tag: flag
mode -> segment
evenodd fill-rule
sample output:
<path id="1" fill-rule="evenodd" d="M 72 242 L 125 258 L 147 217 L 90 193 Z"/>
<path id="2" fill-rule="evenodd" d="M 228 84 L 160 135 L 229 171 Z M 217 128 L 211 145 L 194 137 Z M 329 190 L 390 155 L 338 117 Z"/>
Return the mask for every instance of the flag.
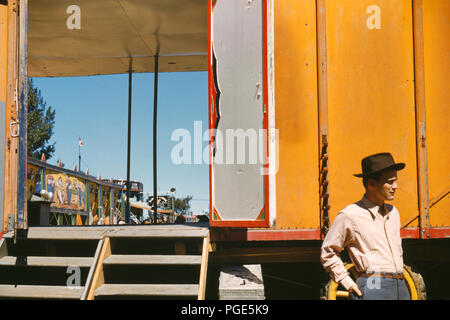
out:
<path id="1" fill-rule="evenodd" d="M 80 139 L 82 138 L 79 138 L 78 145 L 81 147 L 84 145 L 82 140 Z"/>

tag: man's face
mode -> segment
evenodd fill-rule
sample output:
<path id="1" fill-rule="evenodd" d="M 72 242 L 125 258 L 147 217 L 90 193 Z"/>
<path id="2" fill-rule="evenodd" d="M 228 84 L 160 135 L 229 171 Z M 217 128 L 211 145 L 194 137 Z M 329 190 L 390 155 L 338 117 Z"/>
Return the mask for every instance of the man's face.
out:
<path id="1" fill-rule="evenodd" d="M 395 170 L 384 171 L 383 173 L 378 181 L 370 180 L 369 185 L 372 193 L 378 200 L 383 201 L 389 201 L 394 200 L 395 191 L 398 187 L 396 182 L 397 180 L 397 171 Z"/>

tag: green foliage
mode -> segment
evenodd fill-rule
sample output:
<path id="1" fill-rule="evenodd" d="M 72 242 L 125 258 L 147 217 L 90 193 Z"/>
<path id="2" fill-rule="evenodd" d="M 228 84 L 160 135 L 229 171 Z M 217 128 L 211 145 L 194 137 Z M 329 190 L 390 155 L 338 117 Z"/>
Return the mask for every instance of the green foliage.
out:
<path id="1" fill-rule="evenodd" d="M 47 160 L 51 158 L 55 151 L 55 143 L 51 144 L 49 142 L 52 136 L 55 122 L 55 111 L 51 106 L 47 107 L 46 103 L 41 95 L 41 91 L 33 85 L 31 78 L 28 82 L 29 87 L 28 94 L 28 117 L 27 140 L 27 153 L 28 157 L 32 157 L 40 160 L 43 153 Z"/>
<path id="2" fill-rule="evenodd" d="M 191 201 L 193 197 L 188 195 L 189 196 L 187 196 L 183 198 L 175 198 L 174 201 L 174 211 L 179 214 L 186 214 L 189 212 L 190 206 L 190 201 Z"/>

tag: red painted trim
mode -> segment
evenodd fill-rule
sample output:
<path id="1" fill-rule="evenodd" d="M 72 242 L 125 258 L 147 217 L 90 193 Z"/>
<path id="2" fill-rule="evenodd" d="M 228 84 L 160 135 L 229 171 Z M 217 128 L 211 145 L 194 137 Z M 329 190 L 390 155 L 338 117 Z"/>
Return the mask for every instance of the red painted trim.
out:
<path id="1" fill-rule="evenodd" d="M 424 228 L 425 233 L 424 231 L 421 236 L 419 228 L 407 228 L 401 229 L 400 233 L 402 238 L 419 239 L 425 239 L 423 240 L 429 239 L 450 238 L 450 228 L 448 227 L 437 227 L 433 228 Z"/>
<path id="2" fill-rule="evenodd" d="M 215 213 L 217 217 L 217 220 L 211 219 L 211 221 L 222 221 L 223 219 L 222 220 L 221 216 L 218 211 L 216 207 L 213 205 L 213 213 Z"/>
<path id="3" fill-rule="evenodd" d="M 439 238 L 450 238 L 450 228 L 448 227 L 440 227 L 436 228 L 429 228 L 425 229 L 425 235 L 423 238 L 425 239 L 430 238 L 434 239 Z"/>
<path id="4" fill-rule="evenodd" d="M 267 227 L 267 222 L 264 220 L 260 221 L 252 220 L 219 220 L 221 221 L 215 220 L 210 220 L 210 226 L 213 227 L 230 227 L 241 228 L 245 228 L 244 225 L 247 227 L 247 226 L 251 228 L 262 228 Z"/>
<path id="5" fill-rule="evenodd" d="M 214 224 L 211 220 L 211 241 L 215 242 L 228 241 L 284 241 L 307 240 L 321 240 L 321 233 L 319 228 L 315 229 L 294 229 L 290 230 L 268 229 L 254 229 L 240 228 L 234 225 L 230 225 L 231 228 L 215 228 Z M 426 230 L 429 235 L 429 239 L 444 238 L 450 238 L 450 228 L 430 228 Z M 400 231 L 402 239 L 420 239 L 419 234 L 419 228 L 405 228 Z M 218 226 L 223 227 L 223 220 Z M 231 224 L 234 222 L 228 221 L 224 223 Z"/>
<path id="6" fill-rule="evenodd" d="M 404 228 L 400 230 L 400 234 L 401 238 L 412 239 L 416 239 L 420 238 L 419 229 L 417 228 Z"/>
<path id="7" fill-rule="evenodd" d="M 261 217 L 263 214 L 264 212 L 265 214 L 265 208 L 263 207 L 260 211 L 260 212 L 256 220 L 259 221 L 261 221 Z"/>
<path id="8" fill-rule="evenodd" d="M 210 199 L 209 203 L 210 211 L 210 221 L 212 221 L 213 214 L 212 197 L 212 147 L 211 149 L 212 143 L 212 131 L 211 133 L 212 125 L 212 118 L 211 105 L 214 100 L 212 96 L 212 37 L 211 32 L 212 30 L 211 25 L 212 5 L 211 1 L 208 1 L 207 9 L 208 11 L 208 72 L 208 106 L 209 134 L 209 191 Z"/>
<path id="9" fill-rule="evenodd" d="M 296 230 L 249 230 L 248 235 L 248 241 L 274 241 L 297 240 L 320 240 L 320 229 L 298 229 Z"/>
<path id="10" fill-rule="evenodd" d="M 301 229 L 289 230 L 267 229 L 263 230 L 240 228 L 211 228 L 211 241 L 215 242 L 226 241 L 275 241 L 316 240 L 320 240 L 320 229 Z"/>

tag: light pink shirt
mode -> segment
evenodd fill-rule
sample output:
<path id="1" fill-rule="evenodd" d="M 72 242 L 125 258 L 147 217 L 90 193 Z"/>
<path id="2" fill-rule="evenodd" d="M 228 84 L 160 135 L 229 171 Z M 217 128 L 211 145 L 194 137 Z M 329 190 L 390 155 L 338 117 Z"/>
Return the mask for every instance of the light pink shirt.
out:
<path id="1" fill-rule="evenodd" d="M 380 212 L 380 207 L 370 201 L 364 196 L 361 200 L 344 208 L 336 217 L 324 240 L 321 249 L 321 261 L 323 266 L 333 280 L 342 284 L 347 290 L 355 283 L 350 277 L 339 255 L 342 250 L 346 247 L 350 257 L 358 272 L 375 272 L 398 273 L 403 272 L 403 253 L 401 245 L 400 229 L 401 227 L 399 214 L 397 210 L 394 206 L 388 204 L 384 204 L 387 214 L 383 216 Z"/>

